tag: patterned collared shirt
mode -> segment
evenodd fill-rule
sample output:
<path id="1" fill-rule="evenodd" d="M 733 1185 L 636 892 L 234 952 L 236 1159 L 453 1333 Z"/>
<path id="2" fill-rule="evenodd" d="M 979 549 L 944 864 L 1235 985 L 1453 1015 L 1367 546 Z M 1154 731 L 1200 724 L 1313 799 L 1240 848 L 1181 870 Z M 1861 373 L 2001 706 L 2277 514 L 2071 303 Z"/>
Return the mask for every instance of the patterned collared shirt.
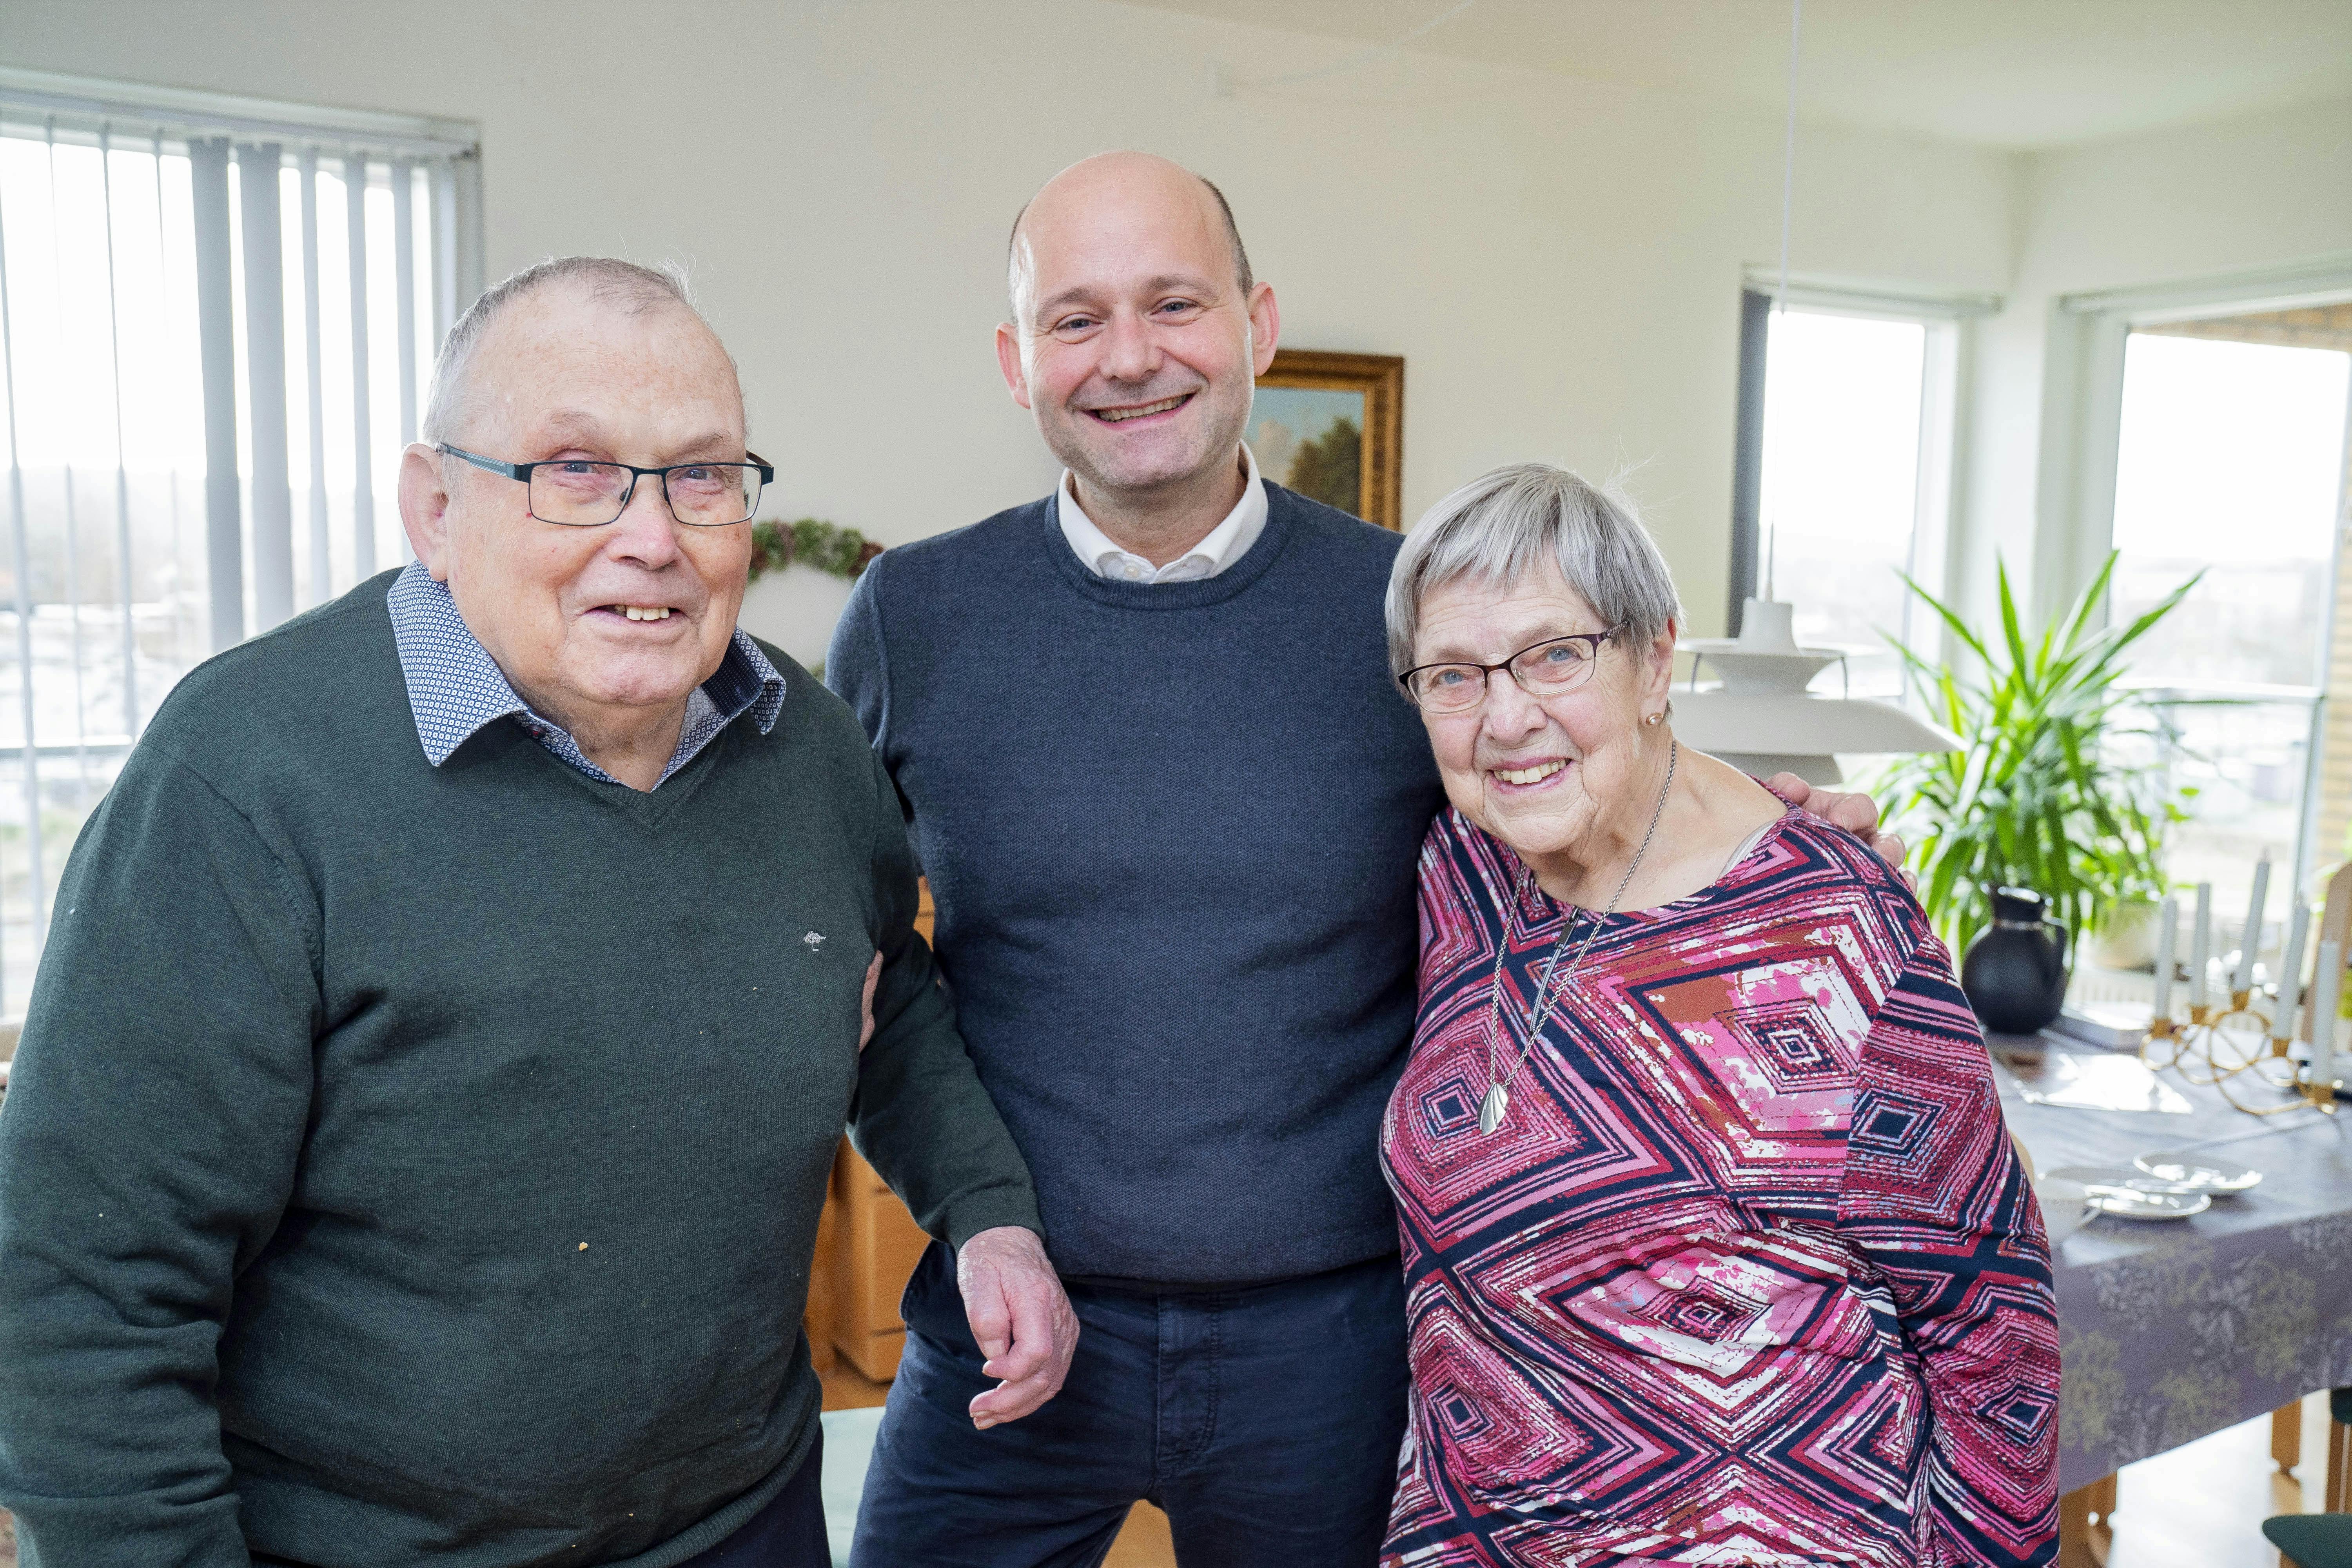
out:
<path id="1" fill-rule="evenodd" d="M 446 584 L 432 578 L 422 563 L 411 562 L 387 592 L 387 604 L 419 739 L 428 761 L 437 768 L 467 739 L 497 720 L 511 717 L 558 757 L 597 781 L 616 784 L 620 782 L 590 761 L 565 730 L 530 710 L 463 620 Z M 738 629 L 718 670 L 690 693 L 679 741 L 656 787 L 684 767 L 733 720 L 750 711 L 762 735 L 773 730 L 785 695 L 784 679 L 748 635 Z"/>

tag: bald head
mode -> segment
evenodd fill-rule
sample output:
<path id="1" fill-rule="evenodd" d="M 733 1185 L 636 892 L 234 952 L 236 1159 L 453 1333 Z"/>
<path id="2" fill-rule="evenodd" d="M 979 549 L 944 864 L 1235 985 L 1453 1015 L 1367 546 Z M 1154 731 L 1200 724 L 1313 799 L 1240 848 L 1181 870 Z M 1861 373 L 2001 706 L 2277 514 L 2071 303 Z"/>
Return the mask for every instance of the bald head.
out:
<path id="1" fill-rule="evenodd" d="M 1121 151 L 1097 154 L 1069 166 L 1046 183 L 1018 213 L 1008 242 L 1008 292 L 1016 321 L 1033 303 L 1036 258 L 1026 239 L 1033 226 L 1084 224 L 1091 211 L 1099 219 L 1107 207 L 1129 213 L 1139 208 L 1153 210 L 1163 221 L 1207 223 L 1221 230 L 1240 295 L 1248 296 L 1255 280 L 1229 204 L 1214 183 L 1156 154 Z"/>
<path id="2" fill-rule="evenodd" d="M 682 273 L 605 257 L 572 256 L 549 258 L 522 268 L 485 291 L 450 329 L 436 362 L 420 428 L 424 439 L 434 444 L 457 439 L 458 428 L 478 409 L 482 395 L 475 375 L 482 347 L 502 321 L 532 298 L 552 290 L 572 293 L 598 308 L 635 319 L 663 312 L 678 312 L 700 328 L 715 347 L 719 341 L 690 300 Z"/>

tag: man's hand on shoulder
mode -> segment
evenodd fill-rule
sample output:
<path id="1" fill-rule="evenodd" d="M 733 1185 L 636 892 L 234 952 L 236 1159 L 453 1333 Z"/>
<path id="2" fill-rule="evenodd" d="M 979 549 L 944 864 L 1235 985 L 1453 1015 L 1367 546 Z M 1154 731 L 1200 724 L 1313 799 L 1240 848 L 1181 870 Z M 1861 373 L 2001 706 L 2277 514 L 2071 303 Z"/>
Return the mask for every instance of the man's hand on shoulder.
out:
<path id="1" fill-rule="evenodd" d="M 1877 831 L 1879 814 L 1875 802 L 1866 795 L 1818 789 L 1792 773 L 1782 772 L 1765 781 L 1767 787 L 1811 815 L 1852 832 L 1901 874 L 1906 885 L 1916 887 L 1914 878 L 1903 865 L 1908 850 L 1899 836 Z"/>
<path id="2" fill-rule="evenodd" d="M 1000 1226 L 977 1233 L 965 1242 L 957 1259 L 957 1278 L 973 1337 L 986 1358 L 983 1373 L 1001 1380 L 998 1386 L 975 1397 L 969 1407 L 975 1426 L 982 1429 L 1034 1413 L 1059 1391 L 1067 1373 L 1079 1331 L 1078 1322 L 1038 1237 L 1024 1227 Z"/>

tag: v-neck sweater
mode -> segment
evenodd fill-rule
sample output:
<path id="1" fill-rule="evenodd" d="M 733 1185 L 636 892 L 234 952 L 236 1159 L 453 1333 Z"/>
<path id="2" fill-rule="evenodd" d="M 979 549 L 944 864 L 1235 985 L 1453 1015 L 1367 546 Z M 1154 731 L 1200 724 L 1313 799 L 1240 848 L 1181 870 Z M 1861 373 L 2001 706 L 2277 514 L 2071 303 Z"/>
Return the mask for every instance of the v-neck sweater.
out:
<path id="1" fill-rule="evenodd" d="M 1381 598 L 1401 537 L 1271 485 L 1266 526 L 1245 555 L 1213 578 L 1159 584 L 1104 579 L 1077 560 L 1062 535 L 1051 498 L 878 556 L 854 590 L 828 655 L 827 679 L 858 713 L 905 801 L 938 908 L 938 950 L 975 1064 L 1033 1170 L 1055 1261 L 1066 1276 L 1154 1287 L 1204 1288 L 1294 1279 L 1393 1253 L 1398 1232 L 1376 1158 L 1378 1119 L 1412 1034 L 1416 856 L 1443 794 L 1423 726 L 1388 673 Z"/>
<path id="2" fill-rule="evenodd" d="M 821 1398 L 800 1330 L 819 1214 L 844 1123 L 928 1229 L 953 1244 L 993 1225 L 1038 1226 L 1025 1170 L 971 1070 L 914 918 L 915 876 L 895 797 L 848 710 L 778 650 L 764 649 L 789 688 L 772 731 L 735 722 L 655 793 L 593 780 L 510 723 L 483 727 L 436 768 L 421 751 L 384 600 L 390 574 L 192 671 L 167 700 L 82 835 L 65 872 L 0 1131 L 0 1495 L 43 1560 L 90 1568 L 268 1563 L 511 1568 L 557 1563 L 667 1568 L 723 1540 L 777 1492 L 813 1444 Z M 858 1050 L 861 982 L 877 948 L 886 955 L 871 1045 Z"/>

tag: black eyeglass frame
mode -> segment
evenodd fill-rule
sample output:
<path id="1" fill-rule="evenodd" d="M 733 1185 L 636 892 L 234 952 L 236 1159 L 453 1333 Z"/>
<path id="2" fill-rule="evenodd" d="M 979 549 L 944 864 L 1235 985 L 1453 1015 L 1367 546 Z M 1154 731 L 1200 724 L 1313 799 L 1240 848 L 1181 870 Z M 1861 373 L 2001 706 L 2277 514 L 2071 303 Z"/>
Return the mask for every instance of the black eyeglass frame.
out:
<path id="1" fill-rule="evenodd" d="M 668 494 L 667 482 L 669 474 L 683 469 L 717 467 L 751 468 L 759 471 L 762 490 L 774 481 L 774 467 L 748 449 L 745 461 L 709 460 L 647 468 L 604 460 L 572 458 L 514 464 L 486 457 L 441 442 L 434 449 L 494 474 L 524 483 L 528 494 L 530 474 L 538 468 L 567 463 L 593 462 L 601 467 L 629 471 L 632 479 L 614 517 L 600 523 L 564 523 L 529 513 L 537 521 L 562 527 L 600 527 L 617 522 L 632 502 L 637 483 L 647 475 L 660 476 L 664 505 L 681 526 L 707 528 L 735 526 L 751 521 L 751 513 L 728 523 L 695 523 L 682 518 Z"/>
<path id="2" fill-rule="evenodd" d="M 1408 669 L 1396 678 L 1407 699 L 1417 707 L 1423 706 L 1412 689 L 1412 678 L 1425 670 L 1444 668 L 1476 668 L 1482 672 L 1480 700 L 1458 710 L 1444 710 L 1439 711 L 1467 712 L 1483 706 L 1494 672 L 1507 672 L 1522 691 L 1534 698 L 1541 695 L 1528 689 L 1513 667 L 1519 658 L 1538 649 L 1566 642 L 1581 642 L 1588 645 L 1590 663 L 1596 663 L 1601 647 L 1626 632 L 1629 623 L 1622 623 L 1599 633 L 1575 634 L 1542 639 L 1520 648 L 1497 664 L 1484 664 L 1460 659 L 1435 661 Z"/>

